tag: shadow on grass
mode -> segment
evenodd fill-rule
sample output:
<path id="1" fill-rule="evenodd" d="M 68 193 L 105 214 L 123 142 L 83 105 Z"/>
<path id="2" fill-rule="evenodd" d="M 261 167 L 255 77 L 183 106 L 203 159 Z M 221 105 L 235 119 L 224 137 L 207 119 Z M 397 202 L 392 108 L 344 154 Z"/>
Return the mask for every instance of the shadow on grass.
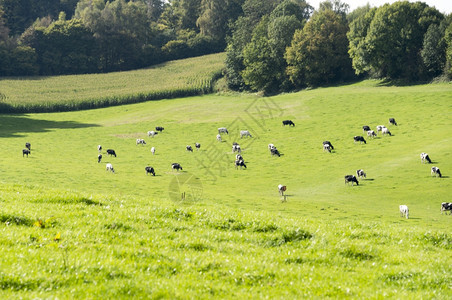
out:
<path id="1" fill-rule="evenodd" d="M 73 121 L 58 121 L 40 120 L 32 119 L 23 114 L 15 115 L 0 115 L 0 137 L 22 137 L 29 133 L 42 132 L 46 132 L 52 129 L 73 129 L 78 128 L 97 127 L 100 125 L 94 124 L 88 124 L 80 123 Z"/>

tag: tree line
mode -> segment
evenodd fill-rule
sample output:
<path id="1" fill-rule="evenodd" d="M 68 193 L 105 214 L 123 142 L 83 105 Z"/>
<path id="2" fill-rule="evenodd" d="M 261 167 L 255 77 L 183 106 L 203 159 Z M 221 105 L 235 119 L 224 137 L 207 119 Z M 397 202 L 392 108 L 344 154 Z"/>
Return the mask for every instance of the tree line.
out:
<path id="1" fill-rule="evenodd" d="M 0 76 L 47 75 L 105 72 L 141 68 L 165 61 L 223 51 L 227 53 L 224 75 L 230 88 L 237 90 L 251 90 L 274 93 L 306 87 L 337 83 L 365 76 L 410 81 L 425 81 L 440 76 L 452 78 L 452 16 L 444 14 L 422 2 L 401 1 L 377 7 L 364 6 L 349 12 L 349 6 L 339 0 L 323 1 L 316 11 L 304 0 L 109 0 L 0 0 Z"/>

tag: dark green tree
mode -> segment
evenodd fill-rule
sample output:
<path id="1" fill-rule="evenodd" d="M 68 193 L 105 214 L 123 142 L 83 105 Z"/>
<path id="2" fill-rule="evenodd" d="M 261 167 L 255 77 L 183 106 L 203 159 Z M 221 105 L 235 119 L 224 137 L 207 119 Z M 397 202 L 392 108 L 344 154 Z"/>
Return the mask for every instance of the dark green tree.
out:
<path id="1" fill-rule="evenodd" d="M 368 29 L 364 42 L 359 44 L 366 48 L 362 51 L 356 51 L 355 54 L 366 53 L 365 60 L 366 69 L 372 69 L 377 72 L 380 76 L 395 79 L 401 78 L 411 80 L 417 80 L 423 78 L 426 71 L 420 53 L 423 45 L 424 35 L 430 25 L 435 24 L 439 25 L 444 16 L 440 12 L 424 3 L 420 2 L 412 3 L 406 1 L 404 2 L 396 2 L 391 5 L 387 4 L 377 9 Z"/>
<path id="2" fill-rule="evenodd" d="M 352 72 L 351 61 L 347 53 L 348 43 L 346 35 L 348 28 L 345 18 L 341 15 L 329 9 L 325 9 L 314 13 L 312 17 L 307 23 L 302 30 L 297 30 L 293 39 L 291 46 L 287 48 L 286 57 L 288 65 L 287 72 L 292 82 L 298 87 L 322 85 L 350 78 Z"/>

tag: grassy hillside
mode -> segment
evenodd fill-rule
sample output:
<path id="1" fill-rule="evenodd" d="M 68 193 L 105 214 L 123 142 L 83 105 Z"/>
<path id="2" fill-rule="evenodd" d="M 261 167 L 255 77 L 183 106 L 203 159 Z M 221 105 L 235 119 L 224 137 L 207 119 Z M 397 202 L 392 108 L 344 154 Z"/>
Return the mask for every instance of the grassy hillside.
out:
<path id="1" fill-rule="evenodd" d="M 311 90 L 269 98 L 259 98 L 252 95 L 216 95 L 151 102 L 79 112 L 40 114 L 0 115 L 0 157 L 1 242 L 3 253 L 0 262 L 0 293 L 5 297 L 111 297 L 115 295 L 146 298 L 216 298 L 277 297 L 431 298 L 446 299 L 452 296 L 452 268 L 444 259 L 451 256 L 450 215 L 440 215 L 440 202 L 450 201 L 451 139 L 452 85 L 444 84 L 403 87 L 387 87 L 374 80 L 352 85 Z M 362 134 L 362 125 L 386 125 L 394 136 L 380 136 L 361 145 L 353 142 L 353 136 Z M 231 143 L 240 142 L 248 169 L 235 170 Z M 357 186 L 345 186 L 343 177 L 361 168 L 366 171 L 368 177 Z M 276 188 L 279 183 L 287 185 L 288 202 L 282 203 Z M 230 132 L 221 143 L 216 141 L 217 127 L 227 126 Z M 398 210 L 400 203 L 410 206 L 410 219 L 400 218 Z M 271 157 L 266 147 L 271 142 L 284 154 L 280 157 Z M 151 139 L 145 134 L 156 126 L 165 126 L 164 132 Z M 336 149 L 332 153 L 322 152 L 323 140 L 330 140 Z M 439 166 L 443 173 L 443 179 L 430 176 L 431 165 Z M 420 164 L 420 152 L 428 152 L 434 164 Z M 184 146 L 201 142 L 201 151 L 187 152 Z M 31 156 L 21 157 L 25 142 L 32 143 Z M 240 139 L 238 130 L 249 129 L 254 138 Z M 146 176 L 144 169 L 148 164 L 155 168 L 157 176 Z M 97 163 L 97 144 L 103 145 L 103 162 Z M 170 169 L 174 161 L 184 166 L 180 174 Z M 294 120 L 296 127 L 282 127 L 283 119 Z M 116 174 L 105 172 L 107 161 L 115 166 Z M 119 156 L 109 158 L 104 151 L 114 148 Z M 146 139 L 145 147 L 134 144 L 137 137 Z M 395 117 L 399 126 L 388 125 L 388 117 Z M 154 157 L 149 150 L 153 145 L 157 150 Z M 184 191 L 187 199 L 180 200 Z"/>
<path id="2" fill-rule="evenodd" d="M 193 95 L 197 95 L 211 92 L 214 77 L 221 73 L 224 63 L 225 54 L 221 53 L 187 59 L 167 62 L 150 68 L 124 72 L 116 72 L 105 74 L 98 74 L 59 76 L 0 79 L 0 112 L 41 112 L 64 111 L 102 107 L 128 103 L 132 103 Z"/>

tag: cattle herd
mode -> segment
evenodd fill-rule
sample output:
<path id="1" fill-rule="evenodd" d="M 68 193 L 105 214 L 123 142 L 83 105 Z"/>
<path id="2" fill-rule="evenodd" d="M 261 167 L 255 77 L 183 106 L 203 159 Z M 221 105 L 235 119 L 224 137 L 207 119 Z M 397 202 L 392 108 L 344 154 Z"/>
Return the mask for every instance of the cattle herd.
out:
<path id="1" fill-rule="evenodd" d="M 391 132 L 383 125 L 376 126 L 377 133 L 367 125 L 363 125 L 363 132 L 366 133 L 368 138 L 376 138 L 379 131 L 383 136 L 386 135 L 392 136 Z M 232 151 L 237 153 L 235 158 L 234 165 L 236 169 L 247 168 L 245 161 L 241 153 L 241 147 L 236 141 L 232 145 Z M 367 176 L 363 169 L 356 170 L 356 175 L 344 175 L 345 184 L 359 185 L 358 177 L 361 180 Z M 452 203 L 444 202 L 441 205 L 441 212 L 452 214 Z M 268 144 L 268 149 L 271 155 L 280 157 L 281 154 L 274 144 Z M 401 216 L 409 219 L 409 210 L 407 205 L 400 205 L 399 208 Z M 154 131 L 148 131 L 148 136 L 153 138 L 156 135 L 163 132 L 164 128 L 160 126 L 156 126 Z M 323 150 L 331 153 L 334 148 L 330 141 L 323 141 Z M 222 141 L 221 134 L 229 134 L 228 130 L 224 127 L 220 127 L 216 137 L 217 141 Z M 420 155 L 422 163 L 433 163 L 428 154 L 423 152 Z M 431 175 L 437 177 L 442 177 L 441 170 L 437 167 L 433 166 L 431 169 Z M 279 195 L 284 196 L 284 201 L 286 201 L 286 196 L 284 193 L 288 187 L 279 183 L 278 188 Z M 24 157 L 31 154 L 31 144 L 27 142 L 22 152 Z M 240 130 L 240 138 L 252 138 L 251 133 L 247 130 Z M 145 166 L 145 175 L 151 174 L 155 177 L 155 169 L 151 166 Z M 180 163 L 171 163 L 171 169 L 178 171 L 182 171 L 183 169 Z M 363 136 L 354 136 L 354 142 L 365 143 L 367 143 Z M 98 164 L 102 159 L 102 146 L 98 144 Z M 112 163 L 106 163 L 106 171 L 115 173 Z M 295 125 L 290 119 L 282 121 L 283 126 L 289 125 L 294 127 Z M 115 150 L 111 149 L 106 150 L 107 155 L 117 157 Z M 145 139 L 136 139 L 136 145 L 146 145 Z M 394 118 L 390 118 L 389 123 L 397 127 L 397 123 Z M 192 145 L 186 145 L 186 151 L 193 152 Z M 195 147 L 198 151 L 201 147 L 201 143 L 195 143 Z M 156 150 L 153 146 L 150 151 L 154 155 Z"/>

